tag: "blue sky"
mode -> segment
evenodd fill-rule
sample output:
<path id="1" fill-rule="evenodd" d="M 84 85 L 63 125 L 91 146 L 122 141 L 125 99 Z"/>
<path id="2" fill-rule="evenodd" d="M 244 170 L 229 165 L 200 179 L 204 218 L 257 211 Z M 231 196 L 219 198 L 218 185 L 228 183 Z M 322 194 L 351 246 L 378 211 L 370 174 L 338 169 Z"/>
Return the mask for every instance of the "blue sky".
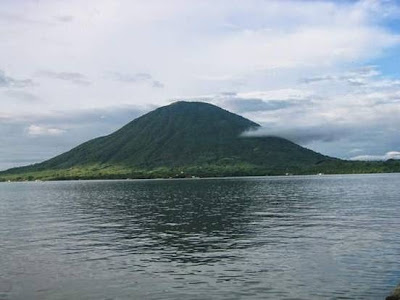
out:
<path id="1" fill-rule="evenodd" d="M 67 150 L 89 139 L 110 133 L 134 118 L 157 107 L 178 100 L 204 101 L 213 103 L 257 122 L 263 126 L 257 135 L 280 135 L 318 152 L 347 159 L 377 159 L 400 158 L 400 58 L 400 2 L 379 0 L 348 1 L 254 0 L 245 1 L 217 0 L 127 1 L 91 0 L 85 1 L 35 0 L 13 1 L 0 2 L 0 99 L 2 106 L 0 113 L 0 169 L 42 161 Z"/>

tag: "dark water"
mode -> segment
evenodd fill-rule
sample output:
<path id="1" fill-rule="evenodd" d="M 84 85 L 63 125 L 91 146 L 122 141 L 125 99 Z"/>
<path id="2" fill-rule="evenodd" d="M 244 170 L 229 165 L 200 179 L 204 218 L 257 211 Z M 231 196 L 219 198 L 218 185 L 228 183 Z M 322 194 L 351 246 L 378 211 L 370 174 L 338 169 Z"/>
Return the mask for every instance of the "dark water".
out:
<path id="1" fill-rule="evenodd" d="M 91 181 L 27 183 L 0 183 L 0 299 L 383 299 L 400 280 L 400 175 L 358 175 L 354 176 L 329 176 L 143 181 Z"/>

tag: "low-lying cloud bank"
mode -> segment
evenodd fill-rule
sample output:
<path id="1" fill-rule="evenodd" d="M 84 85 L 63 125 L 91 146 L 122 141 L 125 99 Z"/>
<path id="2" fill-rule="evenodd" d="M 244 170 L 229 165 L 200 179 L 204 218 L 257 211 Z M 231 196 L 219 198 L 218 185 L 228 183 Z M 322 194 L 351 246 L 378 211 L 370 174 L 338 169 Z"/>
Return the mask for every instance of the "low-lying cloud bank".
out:
<path id="1" fill-rule="evenodd" d="M 398 151 L 390 151 L 383 155 L 361 155 L 350 158 L 352 159 L 351 160 L 373 161 L 383 161 L 391 159 L 400 159 L 400 152 Z"/>
<path id="2" fill-rule="evenodd" d="M 256 130 L 244 132 L 242 135 L 244 137 L 261 137 L 272 136 L 281 137 L 302 145 L 306 145 L 310 143 L 315 141 L 330 142 L 337 141 L 346 137 L 349 133 L 347 128 L 334 128 L 326 126 L 310 126 L 312 127 L 294 128 L 281 128 L 274 128 L 262 127 Z"/>
<path id="3" fill-rule="evenodd" d="M 27 132 L 29 136 L 56 136 L 61 135 L 66 132 L 65 131 L 65 130 L 57 128 L 53 128 L 45 126 L 40 126 L 32 124 L 27 128 Z"/>
<path id="4" fill-rule="evenodd" d="M 349 156 L 341 158 L 357 161 L 385 161 L 391 159 L 400 159 L 400 151 L 390 151 L 381 155 L 377 154 L 373 155 L 369 154 L 363 154 L 355 156 L 350 156 L 356 153 L 369 152 L 374 148 L 367 142 L 373 139 L 381 141 L 381 147 L 377 147 L 375 151 L 378 152 L 390 146 L 394 147 L 398 148 L 400 145 L 396 136 L 390 135 L 386 133 L 379 137 L 379 133 L 374 128 L 360 128 L 325 126 L 318 127 L 298 128 L 275 128 L 261 127 L 255 130 L 245 132 L 241 135 L 244 137 L 269 137 L 267 136 L 281 137 L 304 146 L 312 145 L 311 148 L 315 149 L 315 146 L 322 143 L 334 147 L 336 143 L 354 145 L 354 147 L 361 145 L 366 145 L 365 149 L 359 148 L 354 148 L 348 151 Z M 390 145 L 384 143 L 384 139 L 391 141 Z"/>

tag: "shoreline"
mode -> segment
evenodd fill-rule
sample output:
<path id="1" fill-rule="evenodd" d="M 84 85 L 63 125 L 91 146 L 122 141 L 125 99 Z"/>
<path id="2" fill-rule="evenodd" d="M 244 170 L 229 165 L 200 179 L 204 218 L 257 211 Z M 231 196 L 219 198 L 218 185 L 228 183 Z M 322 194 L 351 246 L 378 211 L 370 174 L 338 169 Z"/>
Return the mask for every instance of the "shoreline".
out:
<path id="1" fill-rule="evenodd" d="M 375 173 L 348 173 L 326 174 L 301 174 L 279 175 L 249 175 L 227 176 L 194 177 L 190 177 L 162 178 L 164 177 L 156 178 L 83 178 L 77 179 L 73 178 L 51 179 L 44 179 L 22 180 L 0 180 L 0 183 L 32 183 L 55 182 L 60 182 L 75 181 L 73 182 L 84 181 L 86 182 L 91 181 L 123 181 L 121 182 L 130 181 L 172 181 L 195 180 L 212 180 L 219 179 L 223 180 L 236 179 L 244 178 L 242 179 L 261 178 L 275 179 L 292 178 L 304 178 L 308 177 L 317 178 L 321 177 L 321 178 L 341 176 L 363 176 L 386 175 L 391 175 L 400 174 L 400 172 L 377 172 Z"/>

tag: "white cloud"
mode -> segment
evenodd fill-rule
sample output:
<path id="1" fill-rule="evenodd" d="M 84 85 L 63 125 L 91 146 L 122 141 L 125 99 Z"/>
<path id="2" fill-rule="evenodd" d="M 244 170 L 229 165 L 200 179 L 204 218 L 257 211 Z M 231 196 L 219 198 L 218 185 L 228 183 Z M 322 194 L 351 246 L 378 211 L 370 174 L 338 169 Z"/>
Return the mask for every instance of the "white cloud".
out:
<path id="1" fill-rule="evenodd" d="M 198 58 L 200 63 L 207 66 L 211 71 L 224 73 L 228 72 L 238 73 L 275 68 L 296 68 L 327 67 L 348 62 L 370 58 L 380 53 L 383 49 L 400 43 L 400 37 L 376 28 L 355 24 L 351 26 L 303 27 L 284 32 L 264 29 L 256 30 L 245 30 L 241 32 L 236 32 L 214 41 L 211 45 L 203 50 L 206 55 Z"/>
<path id="2" fill-rule="evenodd" d="M 164 104 L 176 95 L 197 95 L 221 92 L 234 86 L 241 92 L 270 89 L 289 89 L 294 82 L 289 79 L 298 74 L 307 74 L 319 69 L 335 69 L 381 55 L 387 48 L 400 43 L 399 36 L 381 25 L 381 20 L 390 16 L 392 10 L 371 1 L 337 3 L 328 1 L 240 1 L 233 4 L 229 1 L 119 1 L 88 1 L 84 4 L 76 0 L 67 3 L 44 1 L 34 5 L 28 2 L 13 2 L 4 7 L 8 14 L 21 16 L 3 24 L 2 46 L 0 50 L 0 67 L 5 64 L 10 72 L 29 75 L 39 70 L 52 70 L 50 75 L 64 80 L 51 80 L 50 76 L 43 78 L 36 90 L 37 96 L 49 102 L 45 109 L 71 109 L 81 104 L 84 108 L 107 107 L 112 99 L 113 104 L 152 103 Z M 127 85 L 123 87 L 101 76 L 108 70 L 114 70 L 121 74 L 132 74 L 135 70 L 152 75 L 158 82 L 148 85 Z M 61 81 L 72 80 L 70 75 L 84 74 L 92 82 L 91 86 L 80 86 L 68 87 Z M 41 24 L 21 22 L 28 17 L 32 19 L 45 21 Z M 59 22 L 55 17 L 60 15 L 68 17 L 69 22 Z M 78 78 L 75 83 L 88 83 L 87 79 Z M 154 89 L 153 86 L 161 86 L 160 81 L 165 89 Z M 265 76 L 266 70 L 271 76 Z M 236 80 L 242 81 L 240 86 Z"/>
<path id="3" fill-rule="evenodd" d="M 367 66 L 354 70 L 337 74 L 329 74 L 315 77 L 303 78 L 300 82 L 312 85 L 310 84 L 330 83 L 328 84 L 338 83 L 342 83 L 347 84 L 353 86 L 362 86 L 366 88 L 374 89 L 381 88 L 393 88 L 400 87 L 400 79 L 392 79 L 382 78 L 382 74 L 379 70 L 377 66 Z"/>
<path id="4" fill-rule="evenodd" d="M 340 82 L 344 82 L 353 85 L 365 85 L 369 79 L 377 76 L 381 74 L 377 69 L 376 66 L 367 66 L 362 68 L 344 73 L 345 74 L 327 75 L 317 77 L 305 78 L 302 81 L 309 84 L 311 83 L 326 82 L 333 82 L 335 81 Z"/>
<path id="5" fill-rule="evenodd" d="M 0 70 L 0 88 L 23 88 L 28 87 L 33 85 L 33 81 L 30 79 L 16 79 L 12 77 L 6 75 L 4 71 Z"/>
<path id="6" fill-rule="evenodd" d="M 89 85 L 90 83 L 84 75 L 77 72 L 57 72 L 45 70 L 36 73 L 36 76 L 43 77 L 71 82 L 72 83 L 80 85 Z"/>
<path id="7" fill-rule="evenodd" d="M 39 98 L 33 94 L 23 91 L 19 90 L 15 90 L 9 89 L 4 92 L 4 95 L 11 98 L 15 101 L 15 100 L 25 102 L 35 102 L 39 101 Z"/>
<path id="8" fill-rule="evenodd" d="M 383 155 L 363 155 L 352 157 L 351 160 L 355 160 L 372 161 L 381 160 L 396 159 L 400 159 L 400 152 L 396 151 L 390 151 Z"/>
<path id="9" fill-rule="evenodd" d="M 27 128 L 27 132 L 29 136 L 58 136 L 63 134 L 64 132 L 65 134 L 65 130 L 57 128 L 53 128 L 49 127 L 35 125 L 31 125 Z"/>
<path id="10" fill-rule="evenodd" d="M 158 88 L 162 88 L 165 86 L 159 81 L 154 79 L 151 74 L 145 73 L 141 73 L 127 74 L 116 72 L 108 72 L 106 76 L 106 77 L 119 82 L 131 84 L 144 83 L 150 84 L 153 87 Z"/>
<path id="11" fill-rule="evenodd" d="M 347 155 L 352 148 L 361 147 L 367 153 L 383 153 L 395 147 L 385 142 L 386 150 L 370 151 L 377 144 L 374 139 L 391 134 L 399 125 L 400 78 L 389 77 L 381 71 L 375 60 L 400 45 L 399 33 L 386 25 L 386 20 L 398 20 L 400 7 L 396 1 L 322 1 L 270 0 L 228 1 L 199 0 L 143 1 L 72 0 L 67 2 L 59 1 L 8 1 L 1 5 L 0 22 L 2 33 L 0 39 L 0 68 L 6 73 L 0 73 L 0 86 L 5 89 L 1 115 L 17 119 L 60 112 L 67 114 L 81 110 L 105 109 L 111 106 L 136 105 L 164 105 L 174 99 L 191 98 L 212 102 L 244 115 L 276 133 L 286 132 L 295 135 L 297 127 L 309 141 L 326 135 L 335 139 L 351 129 L 354 140 L 363 139 L 366 134 L 362 127 L 368 126 L 371 132 L 383 132 L 375 137 L 371 137 L 370 144 L 354 145 L 350 141 L 347 148 L 336 155 Z M 63 134 L 56 123 L 30 121 L 33 127 L 29 130 L 31 136 Z M 9 92 L 24 85 L 24 93 Z M 111 70 L 115 80 L 103 75 Z M 35 75 L 35 86 L 28 79 Z M 37 124 L 56 124 L 47 127 Z M 41 101 L 27 101 L 34 97 Z M 305 84 L 304 78 L 309 79 L 309 84 Z"/>
<path id="12" fill-rule="evenodd" d="M 287 89 L 283 89 L 263 91 L 259 91 L 247 92 L 237 93 L 237 96 L 244 99 L 252 99 L 257 98 L 265 101 L 269 101 L 280 100 L 278 101 L 287 100 L 301 100 L 308 99 L 313 96 L 313 92 L 309 90 L 288 88 Z"/>
<path id="13" fill-rule="evenodd" d="M 352 149 L 348 152 L 351 153 L 358 153 L 363 152 L 363 150 L 359 148 L 356 148 Z"/>

